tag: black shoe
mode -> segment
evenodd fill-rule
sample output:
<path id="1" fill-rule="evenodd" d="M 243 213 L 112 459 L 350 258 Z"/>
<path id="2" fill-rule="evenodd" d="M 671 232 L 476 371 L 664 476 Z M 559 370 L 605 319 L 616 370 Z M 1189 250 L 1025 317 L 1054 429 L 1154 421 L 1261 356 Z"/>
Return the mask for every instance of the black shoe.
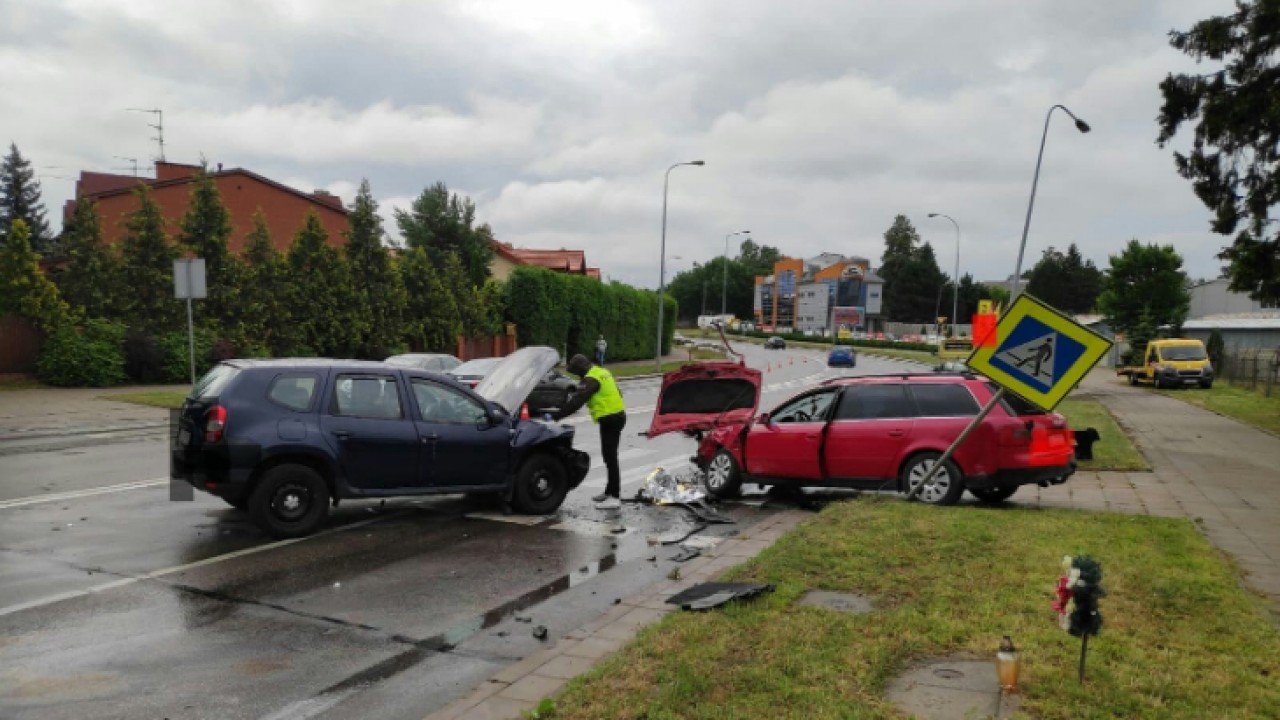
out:
<path id="1" fill-rule="evenodd" d="M 610 497 L 607 493 L 601 493 L 592 497 L 593 502 L 599 503 L 604 501 Z"/>

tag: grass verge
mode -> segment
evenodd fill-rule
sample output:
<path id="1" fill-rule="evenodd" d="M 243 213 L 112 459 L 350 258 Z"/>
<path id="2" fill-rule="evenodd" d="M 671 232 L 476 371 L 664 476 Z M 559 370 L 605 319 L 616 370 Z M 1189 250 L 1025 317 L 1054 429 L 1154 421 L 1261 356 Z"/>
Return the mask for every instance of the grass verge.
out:
<path id="1" fill-rule="evenodd" d="M 775 583 L 777 590 L 756 600 L 705 613 L 677 613 L 644 630 L 637 640 L 570 685 L 555 703 L 554 718 L 900 718 L 883 694 L 891 679 L 921 659 L 960 653 L 991 660 L 1002 635 L 1011 634 L 1022 652 L 1022 714 L 1039 718 L 1271 718 L 1280 701 L 1280 632 L 1269 621 L 1262 599 L 1241 588 L 1236 573 L 1187 521 L 1078 511 L 931 507 L 888 499 L 868 498 L 832 505 L 749 562 L 729 571 L 726 579 Z M 1081 686 L 1074 677 L 1080 642 L 1059 629 L 1050 605 L 1063 554 L 1091 553 L 1104 567 L 1103 631 L 1090 645 L 1087 683 Z M 799 594 L 812 588 L 859 593 L 872 599 L 876 611 L 862 617 L 794 605 Z"/>
<path id="2" fill-rule="evenodd" d="M 1208 389 L 1194 388 L 1156 391 L 1169 396 L 1193 404 L 1271 432 L 1280 434 L 1280 390 L 1274 390 L 1271 398 L 1266 397 L 1261 390 L 1251 390 L 1247 388 L 1229 384 L 1220 380 Z"/>
<path id="3" fill-rule="evenodd" d="M 1063 401 L 1056 410 L 1068 418 L 1069 426 L 1074 429 L 1094 428 L 1098 430 L 1101 439 L 1093 445 L 1094 460 L 1080 460 L 1080 469 L 1098 471 L 1148 471 L 1150 467 L 1125 431 L 1121 429 L 1105 406 L 1098 401 L 1086 399 L 1069 399 Z"/>
<path id="4" fill-rule="evenodd" d="M 689 362 L 694 362 L 702 360 L 724 359 L 725 355 L 721 352 L 704 349 L 693 350 L 693 356 L 691 360 L 670 361 L 662 363 L 662 373 L 670 372 L 678 369 Z M 655 373 L 654 365 L 647 363 L 612 366 L 605 365 L 616 378 L 622 378 L 643 375 L 650 375 Z"/>
<path id="5" fill-rule="evenodd" d="M 160 408 L 175 409 L 181 406 L 188 393 L 184 391 L 144 391 L 142 392 L 120 393 L 99 396 L 99 399 L 119 402 L 123 402 Z"/>
<path id="6" fill-rule="evenodd" d="M 32 376 L 14 374 L 12 375 L 0 375 L 0 392 L 21 390 L 38 389 L 47 387 Z"/>

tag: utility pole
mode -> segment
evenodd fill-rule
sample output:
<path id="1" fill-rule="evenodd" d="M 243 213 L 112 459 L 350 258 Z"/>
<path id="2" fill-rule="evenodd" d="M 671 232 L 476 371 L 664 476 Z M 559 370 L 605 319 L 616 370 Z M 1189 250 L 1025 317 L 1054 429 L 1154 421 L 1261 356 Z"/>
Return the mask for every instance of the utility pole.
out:
<path id="1" fill-rule="evenodd" d="M 127 108 L 126 111 L 149 113 L 157 115 L 157 124 L 149 124 L 150 127 L 157 130 L 158 135 L 152 138 L 158 142 L 159 150 L 159 161 L 165 162 L 163 118 L 163 111 L 160 109 L 151 109 Z"/>

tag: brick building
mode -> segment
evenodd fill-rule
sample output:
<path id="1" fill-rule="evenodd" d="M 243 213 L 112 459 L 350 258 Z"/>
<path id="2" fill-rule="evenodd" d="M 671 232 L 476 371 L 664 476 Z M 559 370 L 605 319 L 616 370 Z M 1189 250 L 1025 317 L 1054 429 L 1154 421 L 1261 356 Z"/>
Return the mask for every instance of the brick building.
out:
<path id="1" fill-rule="evenodd" d="M 342 234 L 348 229 L 347 211 L 338 197 L 320 190 L 309 193 L 294 189 L 242 168 L 222 169 L 220 165 L 209 172 L 231 217 L 232 232 L 228 245 L 232 252 L 241 252 L 247 243 L 246 237 L 253 227 L 253 216 L 260 208 L 265 216 L 274 246 L 281 251 L 287 250 L 309 211 L 315 211 L 327 233 L 329 245 L 340 246 L 346 242 Z M 194 178 L 201 166 L 157 161 L 154 179 L 83 171 L 76 185 L 76 196 L 96 200 L 105 243 L 115 244 L 125 236 L 124 217 L 137 209 L 138 203 L 133 191 L 139 183 L 148 184 L 166 222 L 171 237 L 177 234 L 181 219 L 188 209 Z M 74 209 L 74 200 L 64 206 L 64 222 L 69 219 Z"/>

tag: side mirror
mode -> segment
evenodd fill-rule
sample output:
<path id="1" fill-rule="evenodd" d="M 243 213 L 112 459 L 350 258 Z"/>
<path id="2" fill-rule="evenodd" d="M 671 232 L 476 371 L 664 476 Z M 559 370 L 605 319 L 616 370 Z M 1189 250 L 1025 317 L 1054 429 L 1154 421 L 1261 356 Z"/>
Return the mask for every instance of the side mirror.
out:
<path id="1" fill-rule="evenodd" d="M 770 413 L 766 412 L 760 415 L 757 420 L 758 423 L 767 426 L 771 425 L 771 420 Z"/>

